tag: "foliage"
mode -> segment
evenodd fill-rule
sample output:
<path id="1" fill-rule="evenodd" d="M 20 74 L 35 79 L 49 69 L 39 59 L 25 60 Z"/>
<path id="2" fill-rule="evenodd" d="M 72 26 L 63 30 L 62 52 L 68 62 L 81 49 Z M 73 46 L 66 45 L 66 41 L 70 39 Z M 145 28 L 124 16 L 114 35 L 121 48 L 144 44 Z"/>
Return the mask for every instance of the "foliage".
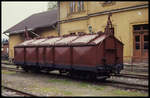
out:
<path id="1" fill-rule="evenodd" d="M 50 10 L 54 9 L 58 7 L 57 2 L 48 2 L 48 6 L 47 10 Z"/>

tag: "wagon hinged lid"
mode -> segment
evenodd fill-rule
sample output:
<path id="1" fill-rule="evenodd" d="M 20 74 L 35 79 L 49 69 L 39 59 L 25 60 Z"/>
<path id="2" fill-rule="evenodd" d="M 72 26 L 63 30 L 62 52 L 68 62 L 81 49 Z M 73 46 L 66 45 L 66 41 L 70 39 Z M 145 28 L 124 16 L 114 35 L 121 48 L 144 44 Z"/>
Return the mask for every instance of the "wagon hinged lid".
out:
<path id="1" fill-rule="evenodd" d="M 32 42 L 27 44 L 27 46 L 35 46 L 40 45 L 38 44 L 48 39 L 46 38 L 39 38 L 41 39 L 37 39 L 33 41 Z"/>
<path id="2" fill-rule="evenodd" d="M 47 46 L 51 45 L 54 45 L 55 43 L 56 42 L 62 39 L 62 37 L 51 37 L 53 38 L 49 38 L 44 41 L 38 44 L 41 46 L 49 45 Z"/>
<path id="3" fill-rule="evenodd" d="M 108 37 L 108 35 L 104 34 L 103 34 L 99 36 L 95 39 L 88 44 L 96 45 L 100 43 Z"/>
<path id="4" fill-rule="evenodd" d="M 27 40 L 15 46 L 25 46 L 29 44 L 30 43 L 34 42 L 36 40 L 34 39 L 29 39 L 31 40 Z"/>
<path id="5" fill-rule="evenodd" d="M 86 34 L 82 36 L 80 36 L 75 40 L 70 43 L 72 45 L 87 45 L 91 40 L 95 39 L 98 35 L 99 34 Z"/>
<path id="6" fill-rule="evenodd" d="M 89 43 L 89 44 L 93 45 L 97 45 L 101 43 L 106 39 L 110 37 L 114 39 L 116 39 L 114 40 L 122 44 L 123 46 L 123 43 L 114 36 L 106 34 L 107 33 L 104 33 L 98 37 Z"/>
<path id="7" fill-rule="evenodd" d="M 55 46 L 68 45 L 73 41 L 77 39 L 79 36 L 75 35 L 71 35 L 69 36 L 63 37 L 62 39 L 56 42 L 55 41 Z"/>

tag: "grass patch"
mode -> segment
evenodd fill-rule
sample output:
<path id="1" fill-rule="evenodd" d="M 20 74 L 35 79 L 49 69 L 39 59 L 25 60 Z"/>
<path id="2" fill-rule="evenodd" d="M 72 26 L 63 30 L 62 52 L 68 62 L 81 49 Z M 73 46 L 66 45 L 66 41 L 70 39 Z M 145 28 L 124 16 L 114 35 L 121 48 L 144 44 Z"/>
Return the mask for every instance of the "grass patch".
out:
<path id="1" fill-rule="evenodd" d="M 114 90 L 111 92 L 115 95 L 120 96 L 148 96 L 148 93 L 143 93 L 136 91 L 130 91 L 118 90 Z"/>
<path id="2" fill-rule="evenodd" d="M 90 86 L 90 84 L 85 82 L 77 82 L 78 86 L 86 88 Z"/>
<path id="3" fill-rule="evenodd" d="M 63 91 L 63 93 L 62 91 L 63 95 L 72 95 L 72 92 L 68 91 Z"/>
<path id="4" fill-rule="evenodd" d="M 48 94 L 52 96 L 54 95 L 58 95 L 60 92 L 57 88 L 49 87 L 41 87 L 37 86 L 32 89 L 30 91 L 42 94 L 43 96 L 45 92 L 47 94 Z"/>
<path id="5" fill-rule="evenodd" d="M 105 86 L 103 86 L 93 85 L 91 86 L 96 90 L 103 90 L 107 87 Z"/>
<path id="6" fill-rule="evenodd" d="M 52 78 L 54 79 L 49 79 L 48 82 L 52 83 L 56 83 L 69 84 L 73 83 L 73 81 L 66 79 L 62 79 Z"/>

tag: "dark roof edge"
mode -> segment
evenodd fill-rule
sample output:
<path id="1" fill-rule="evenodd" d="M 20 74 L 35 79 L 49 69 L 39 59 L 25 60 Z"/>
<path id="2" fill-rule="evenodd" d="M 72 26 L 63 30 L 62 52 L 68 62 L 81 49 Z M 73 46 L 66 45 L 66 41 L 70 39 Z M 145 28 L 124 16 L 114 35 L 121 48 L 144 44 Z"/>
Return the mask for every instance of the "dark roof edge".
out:
<path id="1" fill-rule="evenodd" d="M 38 29 L 39 28 L 47 27 L 50 26 L 50 27 L 56 24 L 57 24 L 57 20 L 56 22 L 50 25 L 44 25 L 39 27 L 31 28 L 28 29 L 29 31 Z M 3 35 L 5 33 L 9 33 L 9 35 L 18 34 L 18 33 L 22 33 L 26 30 L 23 29 L 23 30 L 12 31 L 15 33 L 3 32 Z"/>

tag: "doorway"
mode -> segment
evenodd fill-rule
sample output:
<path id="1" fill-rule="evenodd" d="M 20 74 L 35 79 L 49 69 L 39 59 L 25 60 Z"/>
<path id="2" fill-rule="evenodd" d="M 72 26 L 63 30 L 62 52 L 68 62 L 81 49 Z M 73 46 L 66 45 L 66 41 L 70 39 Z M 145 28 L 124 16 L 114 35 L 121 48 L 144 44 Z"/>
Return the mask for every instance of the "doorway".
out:
<path id="1" fill-rule="evenodd" d="M 148 24 L 142 24 L 140 25 L 133 25 L 133 41 L 134 39 L 133 44 L 133 62 L 148 62 L 148 55 L 149 41 L 148 26 Z"/>

